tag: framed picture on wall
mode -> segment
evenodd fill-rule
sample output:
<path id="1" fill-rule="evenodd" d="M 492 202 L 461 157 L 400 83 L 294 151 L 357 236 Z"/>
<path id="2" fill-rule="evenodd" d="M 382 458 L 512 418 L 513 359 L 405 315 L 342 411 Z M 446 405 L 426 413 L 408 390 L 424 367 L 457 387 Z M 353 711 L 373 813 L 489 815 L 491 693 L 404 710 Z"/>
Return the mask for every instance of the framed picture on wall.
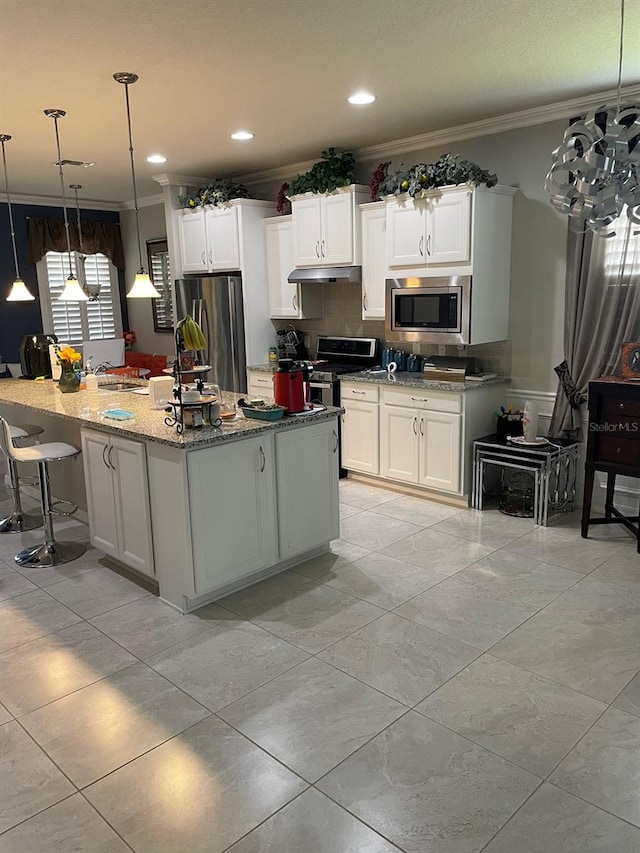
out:
<path id="1" fill-rule="evenodd" d="M 147 241 L 148 268 L 150 277 L 154 285 L 161 295 L 160 299 L 150 299 L 153 316 L 154 331 L 160 333 L 173 333 L 173 318 L 172 297 L 168 247 L 166 239 Z"/>
<path id="2" fill-rule="evenodd" d="M 621 353 L 621 361 L 622 373 L 625 378 L 634 379 L 640 379 L 640 342 L 628 342 L 622 344 Z"/>

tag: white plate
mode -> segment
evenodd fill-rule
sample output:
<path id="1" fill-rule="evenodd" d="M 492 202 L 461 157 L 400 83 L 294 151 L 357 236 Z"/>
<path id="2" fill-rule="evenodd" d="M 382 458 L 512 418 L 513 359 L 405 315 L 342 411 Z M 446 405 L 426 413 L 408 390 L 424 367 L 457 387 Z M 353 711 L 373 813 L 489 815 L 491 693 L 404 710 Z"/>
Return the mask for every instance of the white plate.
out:
<path id="1" fill-rule="evenodd" d="M 149 389 L 145 387 L 141 387 L 141 388 L 134 389 L 131 393 L 141 395 L 149 395 Z"/>
<path id="2" fill-rule="evenodd" d="M 542 446 L 550 443 L 546 437 L 540 436 L 536 437 L 535 441 L 531 442 L 526 441 L 523 436 L 508 436 L 508 440 L 514 443 L 519 445 L 530 446 Z"/>

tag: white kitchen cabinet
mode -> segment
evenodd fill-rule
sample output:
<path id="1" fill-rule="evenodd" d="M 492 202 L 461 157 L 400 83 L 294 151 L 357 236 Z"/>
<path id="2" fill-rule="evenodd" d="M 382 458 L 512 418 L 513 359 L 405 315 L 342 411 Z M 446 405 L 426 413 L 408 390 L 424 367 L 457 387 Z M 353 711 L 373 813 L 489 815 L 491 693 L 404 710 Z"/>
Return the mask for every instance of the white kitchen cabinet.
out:
<path id="1" fill-rule="evenodd" d="M 247 393 L 249 399 L 256 398 L 273 398 L 274 394 L 273 385 L 273 374 L 270 372 L 247 370 Z"/>
<path id="2" fill-rule="evenodd" d="M 341 406 L 345 409 L 342 419 L 341 439 L 342 445 L 342 464 L 345 469 L 372 474 L 379 474 L 379 410 L 377 386 L 343 382 L 341 386 Z"/>
<path id="3" fill-rule="evenodd" d="M 293 243 L 293 232 L 292 219 L 291 215 L 265 219 L 270 315 L 271 319 L 301 319 L 318 318 L 323 316 L 323 289 L 321 284 L 300 284 L 288 282 L 288 276 L 295 267 Z"/>
<path id="4" fill-rule="evenodd" d="M 436 195 L 423 199 L 415 200 L 407 196 L 402 196 L 387 203 L 388 263 L 390 267 L 406 266 L 410 267 L 456 265 L 469 263 L 471 259 L 471 233 L 472 189 L 445 188 Z"/>
<path id="5" fill-rule="evenodd" d="M 201 594 L 232 581 L 240 576 L 271 566 L 277 559 L 274 440 L 272 433 L 218 446 L 214 450 L 204 449 L 189 453 L 187 463 L 195 593 Z"/>
<path id="6" fill-rule="evenodd" d="M 336 422 L 324 421 L 305 428 L 279 432 L 275 435 L 276 451 L 277 501 L 279 554 L 281 560 L 288 559 L 339 537 L 338 466 L 338 437 Z M 327 455 L 331 462 L 327 466 Z"/>
<path id="7" fill-rule="evenodd" d="M 418 429 L 419 413 L 415 410 L 398 406 L 383 405 L 381 411 L 381 472 L 382 476 L 411 483 L 418 483 L 419 477 L 419 433 Z"/>
<path id="8" fill-rule="evenodd" d="M 387 225 L 386 206 L 384 202 L 360 205 L 361 217 L 362 245 L 362 318 L 366 320 L 371 319 L 385 319 L 386 279 L 391 276 L 388 265 L 387 242 Z"/>
<path id="9" fill-rule="evenodd" d="M 238 212 L 236 207 L 232 205 L 210 208 L 203 208 L 193 211 L 182 211 L 179 220 L 179 238 L 183 273 L 194 273 L 236 270 L 240 268 L 239 236 L 238 229 Z"/>
<path id="10" fill-rule="evenodd" d="M 448 492 L 459 493 L 462 451 L 462 397 L 456 394 L 442 395 L 399 389 L 384 389 L 381 417 L 381 474 L 390 478 Z"/>
<path id="11" fill-rule="evenodd" d="M 325 266 L 346 266 L 361 263 L 361 246 L 359 220 L 356 214 L 356 205 L 367 200 L 367 188 L 353 185 L 328 194 L 315 194 L 309 193 L 292 198 L 292 213 L 294 256 L 294 267 L 299 268 Z"/>
<path id="12" fill-rule="evenodd" d="M 82 445 L 91 542 L 94 546 L 138 571 L 148 575 L 155 575 L 154 566 L 146 452 L 144 443 L 105 434 L 94 430 L 82 429 Z"/>

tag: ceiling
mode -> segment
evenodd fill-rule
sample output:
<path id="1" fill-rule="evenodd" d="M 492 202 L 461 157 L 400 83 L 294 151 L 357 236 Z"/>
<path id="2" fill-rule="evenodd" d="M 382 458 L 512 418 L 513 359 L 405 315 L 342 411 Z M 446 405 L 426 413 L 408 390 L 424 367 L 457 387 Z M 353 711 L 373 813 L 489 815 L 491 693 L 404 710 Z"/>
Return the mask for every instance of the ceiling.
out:
<path id="1" fill-rule="evenodd" d="M 53 120 L 43 117 L 43 108 L 63 108 L 68 114 L 59 122 L 62 158 L 95 161 L 93 169 L 66 168 L 66 183 L 81 183 L 80 198 L 120 203 L 132 198 L 127 136 L 124 87 L 112 79 L 114 71 L 131 71 L 140 75 L 130 94 L 139 197 L 160 192 L 151 175 L 161 173 L 217 176 L 243 174 L 316 158 L 324 147 L 355 149 L 612 89 L 617 85 L 620 9 L 616 0 L 585 0 L 570 4 L 549 0 L 241 0 L 23 0 L 0 0 L 0 132 L 13 135 L 6 148 L 12 194 L 60 197 Z M 624 85 L 640 83 L 640 0 L 626 0 Z M 360 88 L 372 91 L 378 98 L 372 106 L 352 107 L 345 99 Z M 253 130 L 256 138 L 249 142 L 233 142 L 228 135 L 239 128 Z M 169 159 L 163 167 L 146 163 L 146 156 L 160 151 Z"/>

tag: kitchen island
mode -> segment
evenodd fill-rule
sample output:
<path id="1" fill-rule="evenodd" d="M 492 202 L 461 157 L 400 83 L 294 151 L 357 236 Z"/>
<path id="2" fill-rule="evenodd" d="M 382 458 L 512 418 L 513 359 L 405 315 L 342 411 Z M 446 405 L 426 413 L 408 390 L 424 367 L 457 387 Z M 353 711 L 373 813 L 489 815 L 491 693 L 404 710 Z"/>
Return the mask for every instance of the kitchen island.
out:
<path id="1" fill-rule="evenodd" d="M 166 412 L 151 409 L 149 397 L 129 392 L 99 391 L 99 409 L 118 408 L 133 411 L 134 419 L 117 421 L 89 411 L 85 393 L 62 394 L 51 380 L 30 382 L 16 379 L 0 382 L 0 413 L 14 423 L 30 421 L 46 427 L 41 441 L 64 440 L 81 446 L 87 510 L 92 544 L 113 559 L 158 582 L 159 596 L 184 613 L 322 553 L 339 534 L 337 416 L 341 410 L 334 408 L 272 422 L 245 419 L 242 415 L 218 428 L 207 426 L 178 433 L 165 423 Z M 54 466 L 53 490 L 56 497 L 76 499 L 65 487 L 72 482 L 73 464 Z M 232 401 L 237 396 L 224 392 L 223 401 Z"/>

